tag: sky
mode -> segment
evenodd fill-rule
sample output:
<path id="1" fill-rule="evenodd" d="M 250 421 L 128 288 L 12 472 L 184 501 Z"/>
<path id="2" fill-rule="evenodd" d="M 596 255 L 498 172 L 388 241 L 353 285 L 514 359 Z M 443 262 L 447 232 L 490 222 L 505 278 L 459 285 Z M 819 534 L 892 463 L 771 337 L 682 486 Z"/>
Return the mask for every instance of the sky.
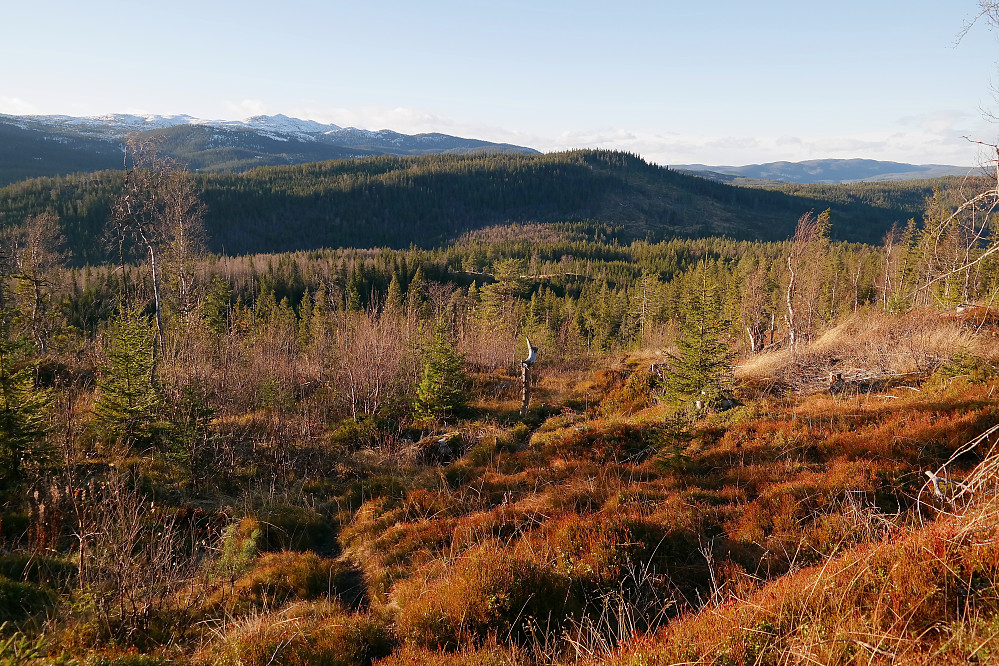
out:
<path id="1" fill-rule="evenodd" d="M 668 0 L 393 0 L 339 1 L 177 0 L 154 2 L 106 0 L 0 0 L 0 113 L 90 116 L 110 113 L 185 114 L 200 118 L 236 120 L 259 114 L 280 114 L 365 129 L 390 129 L 405 133 L 436 132 L 528 146 L 544 151 L 589 147 L 627 150 L 658 164 L 740 165 L 785 160 L 863 158 L 927 164 L 973 165 L 982 160 L 979 142 L 996 143 L 999 126 L 985 118 L 999 108 L 991 88 L 999 86 L 997 33 L 980 21 L 959 41 L 959 33 L 978 11 L 977 0 L 712 1 Z"/>

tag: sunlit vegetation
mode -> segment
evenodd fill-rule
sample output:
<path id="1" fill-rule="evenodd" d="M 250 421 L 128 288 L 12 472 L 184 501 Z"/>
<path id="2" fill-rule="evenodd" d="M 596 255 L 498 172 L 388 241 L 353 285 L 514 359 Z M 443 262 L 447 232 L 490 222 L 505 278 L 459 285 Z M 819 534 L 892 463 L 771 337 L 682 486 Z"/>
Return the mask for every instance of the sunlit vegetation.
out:
<path id="1" fill-rule="evenodd" d="M 142 186 L 107 194 L 121 253 L 110 263 L 71 269 L 52 214 L 31 215 L 5 233 L 0 306 L 0 656 L 3 663 L 158 664 L 337 664 L 958 663 L 994 660 L 999 612 L 995 503 L 999 316 L 992 302 L 999 284 L 991 221 L 952 219 L 955 192 L 932 198 L 919 222 L 898 228 L 879 246 L 836 241 L 837 213 L 799 210 L 786 223 L 788 240 L 768 242 L 718 238 L 629 241 L 606 222 L 561 222 L 481 226 L 436 249 L 330 249 L 233 257 L 206 253 L 193 241 L 200 219 L 188 178 L 153 161 L 125 178 Z M 521 365 L 528 338 L 542 350 L 532 369 L 531 403 L 522 417 Z M 354 167 L 396 173 L 398 162 L 371 160 Z M 292 187 L 290 172 L 267 171 L 254 176 Z M 446 158 L 474 171 L 480 158 Z M 573 157 L 581 169 L 599 154 Z"/>

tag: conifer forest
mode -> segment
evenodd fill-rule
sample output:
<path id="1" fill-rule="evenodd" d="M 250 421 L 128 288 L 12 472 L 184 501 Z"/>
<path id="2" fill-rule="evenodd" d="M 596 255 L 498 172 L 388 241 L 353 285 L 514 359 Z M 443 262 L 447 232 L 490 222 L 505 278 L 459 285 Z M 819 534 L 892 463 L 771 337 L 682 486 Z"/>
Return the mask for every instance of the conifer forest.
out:
<path id="1" fill-rule="evenodd" d="M 0 190 L 0 665 L 314 665 L 965 664 L 999 660 L 999 270 L 998 183 L 994 177 L 766 189 L 729 186 L 670 171 L 617 152 L 364 158 L 225 174 L 192 174 L 133 139 L 128 170 L 21 181 Z"/>

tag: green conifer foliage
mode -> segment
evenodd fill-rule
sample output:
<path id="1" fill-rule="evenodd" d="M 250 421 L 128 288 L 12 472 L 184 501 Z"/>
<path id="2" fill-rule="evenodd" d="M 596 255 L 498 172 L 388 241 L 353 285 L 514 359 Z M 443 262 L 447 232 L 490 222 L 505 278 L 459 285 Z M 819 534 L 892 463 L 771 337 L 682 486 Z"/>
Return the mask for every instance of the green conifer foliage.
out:
<path id="1" fill-rule="evenodd" d="M 444 418 L 465 404 L 464 386 L 466 378 L 463 368 L 464 358 L 456 352 L 452 343 L 448 338 L 447 328 L 444 322 L 439 322 L 434 328 L 432 337 L 425 349 L 421 379 L 416 390 L 416 398 L 414 402 L 414 413 L 417 418 Z"/>
<path id="2" fill-rule="evenodd" d="M 360 311 L 364 304 L 363 296 L 364 284 L 364 278 L 356 263 L 350 274 L 346 287 L 346 308 L 351 311 Z"/>
<path id="3" fill-rule="evenodd" d="M 734 356 L 726 341 L 728 326 L 722 315 L 722 304 L 716 289 L 702 273 L 696 289 L 684 299 L 683 310 L 676 342 L 676 354 L 670 354 L 664 377 L 664 393 L 667 400 L 676 405 L 691 405 L 697 400 L 703 401 L 706 406 L 716 405 L 731 392 L 733 360 Z"/>
<path id="4" fill-rule="evenodd" d="M 93 408 L 94 425 L 99 436 L 107 443 L 120 443 L 130 447 L 151 442 L 156 431 L 157 418 L 161 405 L 161 397 L 154 380 L 154 335 L 149 321 L 139 310 L 121 311 L 106 331 L 103 340 L 103 355 L 98 363 L 99 375 L 97 382 L 99 392 Z"/>
<path id="5" fill-rule="evenodd" d="M 225 279 L 217 275 L 212 278 L 202 306 L 202 316 L 209 330 L 217 336 L 223 335 L 228 325 L 228 315 L 233 295 L 232 288 Z"/>
<path id="6" fill-rule="evenodd" d="M 311 342 L 313 311 L 313 304 L 312 297 L 308 288 L 304 293 L 299 308 L 299 313 L 297 325 L 298 331 L 298 342 L 301 349 L 306 349 Z"/>
<path id="7" fill-rule="evenodd" d="M 411 280 L 407 289 L 406 307 L 408 316 L 419 316 L 424 308 L 426 301 L 426 295 L 427 281 L 422 267 L 418 267 Z"/>
<path id="8" fill-rule="evenodd" d="M 29 346 L 23 338 L 12 337 L 10 321 L 6 316 L 0 316 L 0 487 L 10 489 L 21 479 L 25 463 L 29 460 L 36 463 L 44 461 L 48 456 L 49 450 L 44 441 L 44 436 L 47 431 L 48 408 L 52 398 L 51 391 L 35 388 L 33 365 L 25 362 L 29 355 Z"/>
<path id="9" fill-rule="evenodd" d="M 397 272 L 393 272 L 390 283 L 388 287 L 385 304 L 385 310 L 400 311 L 403 305 L 403 293 L 400 282 L 399 277 Z"/>

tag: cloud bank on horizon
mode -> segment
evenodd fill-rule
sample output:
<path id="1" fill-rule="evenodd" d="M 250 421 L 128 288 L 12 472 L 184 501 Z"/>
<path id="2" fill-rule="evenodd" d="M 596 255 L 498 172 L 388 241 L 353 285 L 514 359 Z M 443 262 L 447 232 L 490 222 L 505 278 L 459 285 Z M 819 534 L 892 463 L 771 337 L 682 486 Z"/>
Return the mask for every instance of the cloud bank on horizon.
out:
<path id="1" fill-rule="evenodd" d="M 996 130 L 979 114 L 954 110 L 899 118 L 895 126 L 860 133 L 815 135 L 773 134 L 768 135 L 700 134 L 604 127 L 545 135 L 461 120 L 427 110 L 409 107 L 307 107 L 283 109 L 259 99 L 221 102 L 217 113 L 205 115 L 182 110 L 176 112 L 207 119 L 239 120 L 254 116 L 283 114 L 301 119 L 371 130 L 389 129 L 406 134 L 439 132 L 452 135 L 527 146 L 546 152 L 582 148 L 598 148 L 628 151 L 657 164 L 689 164 L 730 165 L 832 158 L 860 158 L 926 164 L 976 165 L 993 158 L 988 148 L 976 142 L 992 143 Z M 0 96 L 0 113 L 15 115 L 35 115 L 56 113 L 49 109 L 43 110 L 25 100 Z M 128 107 L 64 114 L 95 116 L 109 113 L 164 114 L 156 109 Z"/>
<path id="2" fill-rule="evenodd" d="M 637 131 L 605 127 L 547 135 L 513 131 L 500 127 L 464 122 L 424 110 L 404 107 L 386 108 L 367 107 L 355 109 L 342 108 L 330 109 L 304 108 L 286 115 L 347 127 L 353 126 L 365 129 L 390 129 L 408 134 L 435 132 L 527 146 L 545 151 L 591 148 L 615 149 L 635 153 L 650 161 L 663 165 L 693 163 L 738 165 L 742 164 L 832 158 L 858 158 L 927 164 L 976 165 L 991 156 L 980 155 L 981 147 L 971 141 L 990 141 L 995 131 L 979 114 L 956 111 L 942 111 L 899 119 L 897 126 L 856 134 L 806 136 L 782 135 L 741 136 L 737 135 L 682 134 L 678 132 Z M 272 115 L 281 111 L 256 99 L 228 105 L 235 110 L 253 110 L 249 115 Z"/>

